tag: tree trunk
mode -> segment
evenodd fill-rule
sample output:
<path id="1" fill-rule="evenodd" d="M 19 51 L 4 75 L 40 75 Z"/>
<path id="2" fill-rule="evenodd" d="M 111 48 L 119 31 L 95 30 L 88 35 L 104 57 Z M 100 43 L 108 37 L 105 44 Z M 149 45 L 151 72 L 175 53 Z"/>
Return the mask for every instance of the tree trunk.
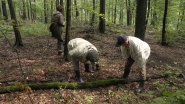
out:
<path id="1" fill-rule="evenodd" d="M 162 39 L 161 44 L 163 45 L 167 45 L 165 31 L 166 33 L 165 29 L 166 25 L 166 20 L 168 7 L 168 0 L 165 0 L 165 8 L 164 12 L 163 21 L 162 34 Z"/>
<path id="2" fill-rule="evenodd" d="M 23 46 L 22 40 L 19 29 L 16 17 L 13 5 L 12 4 L 12 0 L 8 0 L 8 3 L 10 11 L 12 21 L 13 29 L 15 34 L 15 38 L 16 40 L 14 46 Z"/>
<path id="3" fill-rule="evenodd" d="M 24 21 L 26 18 L 26 7 L 25 0 L 22 0 L 23 7 L 23 11 L 22 18 Z"/>
<path id="4" fill-rule="evenodd" d="M 13 92 L 20 91 L 27 91 L 45 89 L 57 89 L 61 88 L 68 89 L 77 89 L 92 88 L 103 87 L 112 85 L 123 84 L 127 84 L 135 82 L 140 82 L 140 80 L 136 79 L 129 80 L 119 79 L 108 79 L 106 80 L 100 80 L 89 82 L 81 83 L 61 82 L 54 82 L 42 83 L 26 84 L 17 83 L 17 85 L 9 86 L 5 86 L 0 88 L 0 94 Z M 182 73 L 178 74 L 168 74 L 155 76 L 147 77 L 146 81 L 149 81 L 153 79 L 166 78 L 170 77 L 171 76 L 175 76 L 180 77 L 185 79 L 185 78 L 184 74 L 180 74 Z"/>
<path id="5" fill-rule="evenodd" d="M 130 0 L 126 0 L 126 4 L 127 16 L 127 26 L 130 26 L 132 23 L 132 17 L 130 5 Z"/>
<path id="6" fill-rule="evenodd" d="M 31 16 L 30 18 L 30 10 L 31 12 L 30 8 L 31 10 L 29 0 L 26 0 L 27 8 L 27 16 L 30 21 Z"/>
<path id="7" fill-rule="evenodd" d="M 8 16 L 6 6 L 6 1 L 2 0 L 2 13 L 3 11 L 4 20 L 8 20 Z"/>
<path id="8" fill-rule="evenodd" d="M 146 20 L 146 16 L 147 4 L 147 0 L 137 0 L 137 6 L 136 13 L 136 17 L 135 32 L 135 36 L 141 39 L 142 40 L 144 40 L 145 34 L 146 22 L 145 24 Z"/>
<path id="9" fill-rule="evenodd" d="M 105 33 L 105 0 L 100 0 L 100 11 L 99 24 L 99 32 L 101 33 Z"/>
<path id="10" fill-rule="evenodd" d="M 80 16 L 79 15 L 79 12 L 77 6 L 77 1 L 75 0 L 74 1 L 76 12 L 76 17 Z"/>
<path id="11" fill-rule="evenodd" d="M 56 0 L 56 7 L 60 4 L 59 1 L 60 0 Z"/>
<path id="12" fill-rule="evenodd" d="M 147 4 L 148 9 L 147 13 L 146 22 L 145 31 L 148 23 L 148 22 L 150 11 L 150 0 L 148 0 L 148 6 Z"/>
<path id="13" fill-rule="evenodd" d="M 115 24 L 116 24 L 117 12 L 117 0 L 115 0 L 115 4 L 114 7 L 115 5 L 114 10 L 114 21 L 113 19 L 114 23 Z"/>
<path id="14" fill-rule="evenodd" d="M 64 57 L 65 61 L 69 61 L 68 52 L 68 50 L 67 45 L 70 39 L 71 31 L 71 0 L 67 0 L 67 7 L 66 20 L 67 24 L 66 25 L 66 31 L 65 40 L 64 53 Z"/>
<path id="15" fill-rule="evenodd" d="M 90 25 L 93 26 L 94 25 L 95 17 L 95 0 L 93 0 L 93 13 L 92 14 L 91 21 Z"/>
<path id="16" fill-rule="evenodd" d="M 47 10 L 47 5 L 46 0 L 44 0 L 44 17 L 45 23 L 44 21 L 45 24 L 48 23 Z"/>
<path id="17" fill-rule="evenodd" d="M 156 24 L 157 18 L 156 7 L 155 9 L 156 5 L 156 0 L 154 0 L 154 4 L 153 8 L 151 12 L 152 13 L 151 16 L 152 16 L 151 25 L 155 26 Z"/>

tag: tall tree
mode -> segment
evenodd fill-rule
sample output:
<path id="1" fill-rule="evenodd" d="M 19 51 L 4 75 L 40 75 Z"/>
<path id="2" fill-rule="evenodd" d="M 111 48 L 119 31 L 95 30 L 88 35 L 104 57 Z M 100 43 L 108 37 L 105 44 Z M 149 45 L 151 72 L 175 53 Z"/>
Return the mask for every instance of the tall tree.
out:
<path id="1" fill-rule="evenodd" d="M 100 0 L 100 10 L 99 23 L 99 32 L 101 33 L 105 33 L 105 0 Z"/>
<path id="2" fill-rule="evenodd" d="M 64 53 L 64 57 L 65 61 L 68 61 L 69 60 L 68 55 L 68 50 L 67 45 L 70 39 L 71 31 L 71 0 L 67 0 L 67 6 L 66 19 L 66 23 L 67 21 L 66 25 L 66 29 L 65 42 Z"/>
<path id="3" fill-rule="evenodd" d="M 136 18 L 135 31 L 135 36 L 141 39 L 142 40 L 144 40 L 145 36 L 146 21 L 146 16 L 147 4 L 147 0 L 137 0 L 136 14 Z"/>
<path id="4" fill-rule="evenodd" d="M 95 17 L 95 2 L 96 4 L 95 0 L 93 0 L 93 11 L 91 19 L 91 21 L 90 25 L 93 26 L 94 25 Z"/>
<path id="5" fill-rule="evenodd" d="M 115 0 L 115 3 L 114 7 L 115 5 L 114 10 L 114 21 L 113 19 L 114 24 L 116 24 L 117 12 L 117 0 Z"/>
<path id="6" fill-rule="evenodd" d="M 13 29 L 15 34 L 15 38 L 16 40 L 14 46 L 23 46 L 22 40 L 19 29 L 17 28 L 19 28 L 18 25 L 16 17 L 15 13 L 16 15 L 12 2 L 12 0 L 8 0 L 8 3 L 10 11 L 12 21 Z"/>
<path id="7" fill-rule="evenodd" d="M 29 20 L 31 18 L 30 13 L 31 9 L 30 11 L 31 7 L 30 9 L 31 6 L 29 4 L 31 3 L 29 1 L 31 0 L 26 0 L 27 8 L 27 16 Z"/>
<path id="8" fill-rule="evenodd" d="M 6 1 L 4 0 L 2 0 L 2 10 L 3 12 L 4 20 L 8 20 L 8 16 L 6 6 Z"/>
<path id="9" fill-rule="evenodd" d="M 48 22 L 47 11 L 47 4 L 46 0 L 44 0 L 44 19 L 46 24 Z"/>
<path id="10" fill-rule="evenodd" d="M 152 14 L 151 13 L 152 20 L 151 21 L 151 25 L 155 26 L 156 24 L 157 18 L 157 14 L 155 9 L 157 5 L 156 0 L 154 0 L 154 4 L 151 11 L 153 12 L 151 12 Z"/>
<path id="11" fill-rule="evenodd" d="M 130 0 L 126 0 L 126 5 L 127 17 L 127 26 L 131 25 L 132 21 L 132 17 L 130 4 Z"/>
<path id="12" fill-rule="evenodd" d="M 25 0 L 22 0 L 23 6 L 23 12 L 22 19 L 24 19 L 25 21 L 26 17 L 26 7 Z"/>
<path id="13" fill-rule="evenodd" d="M 147 8 L 148 8 L 147 11 L 148 9 L 147 14 L 146 21 L 146 25 L 147 27 L 148 21 L 148 20 L 150 12 L 150 0 L 148 0 L 148 1 L 147 5 L 148 3 Z M 146 28 L 145 26 L 145 31 L 146 29 Z"/>
<path id="14" fill-rule="evenodd" d="M 58 0 L 56 0 L 56 8 L 60 3 L 60 1 Z"/>
<path id="15" fill-rule="evenodd" d="M 77 1 L 75 0 L 74 1 L 76 12 L 76 17 L 80 16 L 79 15 L 79 13 L 77 5 Z"/>
<path id="16" fill-rule="evenodd" d="M 166 24 L 166 20 L 168 8 L 168 0 L 165 0 L 165 6 L 163 18 L 163 22 L 162 33 L 162 39 L 161 44 L 163 45 L 167 45 L 165 32 L 167 31 L 165 30 Z"/>

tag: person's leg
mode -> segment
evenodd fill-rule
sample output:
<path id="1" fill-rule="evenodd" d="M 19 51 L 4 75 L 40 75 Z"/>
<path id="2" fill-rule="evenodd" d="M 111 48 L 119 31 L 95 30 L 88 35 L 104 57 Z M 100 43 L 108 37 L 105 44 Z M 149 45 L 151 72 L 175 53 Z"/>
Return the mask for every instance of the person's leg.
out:
<path id="1" fill-rule="evenodd" d="M 131 67 L 135 61 L 136 60 L 133 60 L 130 56 L 128 59 L 128 64 L 126 66 L 125 64 L 125 68 L 124 73 L 122 77 L 127 79 L 131 69 Z"/>
<path id="2" fill-rule="evenodd" d="M 88 63 L 84 63 L 85 71 L 86 72 L 94 73 L 94 71 L 90 69 L 90 63 L 86 62 Z"/>
<path id="3" fill-rule="evenodd" d="M 72 59 L 73 70 L 74 68 L 75 73 L 77 78 L 80 83 L 84 83 L 84 82 L 81 77 L 79 69 L 79 61 L 74 58 L 70 58 Z"/>
<path id="4" fill-rule="evenodd" d="M 63 40 L 59 39 L 57 39 L 57 43 L 58 55 L 61 55 L 62 51 Z"/>
<path id="5" fill-rule="evenodd" d="M 136 88 L 134 92 L 137 93 L 141 93 L 144 88 L 144 86 L 146 78 L 146 64 L 145 64 L 142 69 L 140 73 L 140 84 L 138 88 Z"/>

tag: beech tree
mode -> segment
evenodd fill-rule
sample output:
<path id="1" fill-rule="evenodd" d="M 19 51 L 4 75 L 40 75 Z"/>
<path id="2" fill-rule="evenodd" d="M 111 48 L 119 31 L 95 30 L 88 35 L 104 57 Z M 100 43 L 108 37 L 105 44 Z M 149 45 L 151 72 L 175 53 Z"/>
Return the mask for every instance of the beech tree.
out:
<path id="1" fill-rule="evenodd" d="M 13 28 L 15 34 L 15 38 L 16 40 L 14 46 L 23 46 L 22 40 L 20 32 L 18 28 L 19 28 L 18 25 L 18 23 L 16 17 L 14 8 L 12 2 L 12 0 L 8 0 L 8 3 L 10 11 L 11 17 Z"/>
<path id="2" fill-rule="evenodd" d="M 147 4 L 147 0 L 137 0 L 137 3 L 136 16 L 135 31 L 135 36 L 141 39 L 142 40 L 144 40 L 145 34 L 145 30 L 146 26 L 145 21 L 146 23 L 146 14 Z"/>

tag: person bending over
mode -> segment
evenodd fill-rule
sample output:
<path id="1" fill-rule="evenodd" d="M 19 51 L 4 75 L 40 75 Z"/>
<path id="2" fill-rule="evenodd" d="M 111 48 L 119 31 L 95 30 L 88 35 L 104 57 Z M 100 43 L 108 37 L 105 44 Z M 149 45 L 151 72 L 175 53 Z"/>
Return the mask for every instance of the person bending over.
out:
<path id="1" fill-rule="evenodd" d="M 121 35 L 117 37 L 117 41 L 115 46 L 118 47 L 122 48 L 121 49 L 122 54 L 124 59 L 125 59 L 125 66 L 124 73 L 122 77 L 126 79 L 127 79 L 131 69 L 131 65 L 132 66 L 134 62 L 137 62 L 138 65 L 137 70 L 140 74 L 140 83 L 139 87 L 134 90 L 135 93 L 141 93 L 144 87 L 144 85 L 146 78 L 146 64 L 150 54 L 150 46 L 145 42 L 136 37 L 130 36 Z"/>
<path id="2" fill-rule="evenodd" d="M 93 73 L 94 71 L 90 69 L 90 63 L 92 63 L 92 67 L 93 69 L 96 65 L 97 70 L 99 67 L 98 63 L 97 63 L 99 59 L 99 56 L 97 48 L 92 44 L 88 41 L 84 39 L 80 38 L 76 38 L 71 40 L 68 42 L 68 47 L 69 55 L 72 61 L 73 68 L 76 74 L 76 76 L 78 80 L 80 83 L 84 83 L 84 82 L 81 77 L 79 69 L 79 62 L 83 62 L 84 63 L 85 71 L 86 72 L 88 72 Z"/>

